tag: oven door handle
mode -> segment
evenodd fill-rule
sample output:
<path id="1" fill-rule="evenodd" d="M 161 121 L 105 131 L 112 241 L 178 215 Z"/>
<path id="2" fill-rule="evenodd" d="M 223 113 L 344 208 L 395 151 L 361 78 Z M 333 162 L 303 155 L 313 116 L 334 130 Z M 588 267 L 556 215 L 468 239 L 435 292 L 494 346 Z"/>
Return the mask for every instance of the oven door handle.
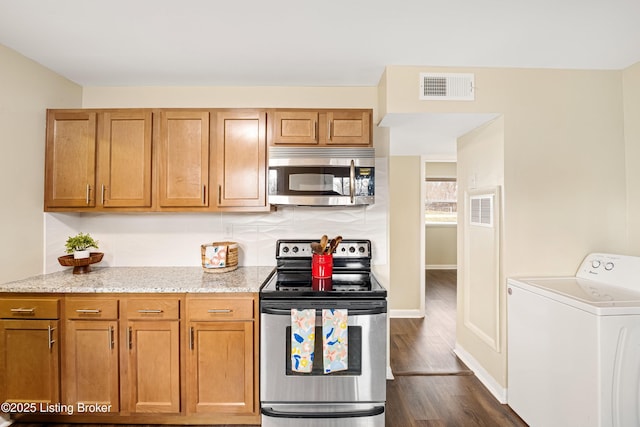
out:
<path id="1" fill-rule="evenodd" d="M 367 315 L 375 315 L 382 314 L 386 313 L 386 308 L 382 307 L 378 307 L 374 308 L 360 308 L 348 309 L 348 316 Z M 291 315 L 291 309 L 279 308 L 266 307 L 262 307 L 261 312 L 265 314 L 276 315 Z"/>
<path id="2" fill-rule="evenodd" d="M 370 409 L 362 410 L 356 410 L 340 412 L 305 412 L 283 411 L 274 410 L 273 408 L 265 407 L 261 409 L 262 414 L 268 416 L 278 418 L 316 419 L 323 418 L 349 418 L 370 417 L 383 414 L 385 410 L 384 406 L 377 406 Z"/>

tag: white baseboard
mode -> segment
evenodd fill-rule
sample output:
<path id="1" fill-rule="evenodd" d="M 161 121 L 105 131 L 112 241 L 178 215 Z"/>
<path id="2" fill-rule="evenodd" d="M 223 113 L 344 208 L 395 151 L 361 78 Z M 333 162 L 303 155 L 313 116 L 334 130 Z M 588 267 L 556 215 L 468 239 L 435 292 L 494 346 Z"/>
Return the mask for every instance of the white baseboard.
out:
<path id="1" fill-rule="evenodd" d="M 456 342 L 454 353 L 473 371 L 475 375 L 494 397 L 502 404 L 507 404 L 507 390 L 498 383 L 477 361 L 473 356 L 462 348 Z"/>
<path id="2" fill-rule="evenodd" d="M 409 310 L 390 310 L 389 313 L 389 317 L 392 318 L 420 318 L 424 317 L 424 313 L 423 313 L 418 309 L 413 309 Z"/>
<path id="3" fill-rule="evenodd" d="M 425 270 L 457 270 L 457 265 L 426 265 L 425 268 Z"/>

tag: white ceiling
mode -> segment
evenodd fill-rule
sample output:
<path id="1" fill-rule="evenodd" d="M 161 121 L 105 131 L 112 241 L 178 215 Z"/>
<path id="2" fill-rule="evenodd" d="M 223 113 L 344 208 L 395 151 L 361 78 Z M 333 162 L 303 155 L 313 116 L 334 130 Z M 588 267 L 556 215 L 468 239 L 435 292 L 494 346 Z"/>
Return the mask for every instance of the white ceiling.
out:
<path id="1" fill-rule="evenodd" d="M 231 0 L 0 0 L 0 43 L 15 50 L 83 86 L 255 86 L 272 85 L 295 86 L 376 86 L 386 65 L 555 68 L 586 69 L 621 69 L 640 61 L 640 0 L 634 0 Z M 421 141 L 444 141 L 443 133 L 460 135 L 480 118 L 469 116 L 458 118 L 452 130 L 447 117 L 414 117 L 417 121 L 400 120 L 393 128 L 394 138 L 415 140 L 418 131 Z"/>
<path id="2" fill-rule="evenodd" d="M 139 85 L 200 85 L 375 86 L 386 65 L 475 66 L 605 69 L 622 69 L 640 60 L 640 1 L 633 0 L 269 0 L 0 0 L 0 43 L 13 49 L 83 86 Z"/>

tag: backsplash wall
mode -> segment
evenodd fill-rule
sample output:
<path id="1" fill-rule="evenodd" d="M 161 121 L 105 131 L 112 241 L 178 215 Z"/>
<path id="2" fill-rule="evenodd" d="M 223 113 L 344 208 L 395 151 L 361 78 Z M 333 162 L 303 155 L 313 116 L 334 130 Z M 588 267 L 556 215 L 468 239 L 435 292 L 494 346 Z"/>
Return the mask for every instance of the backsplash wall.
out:
<path id="1" fill-rule="evenodd" d="M 388 191 L 387 186 L 387 158 L 376 159 L 376 204 L 367 207 L 327 208 L 305 207 L 279 207 L 275 212 L 255 213 L 170 213 L 122 214 L 44 213 L 45 241 L 45 273 L 62 270 L 56 258 L 64 254 L 64 244 L 67 238 L 80 232 L 89 233 L 99 241 L 99 251 L 105 254 L 100 266 L 201 266 L 200 245 L 217 241 L 231 240 L 239 243 L 239 265 L 247 266 L 254 265 L 266 266 L 275 265 L 275 240 L 286 238 L 300 238 L 319 239 L 324 233 L 331 237 L 341 235 L 345 238 L 363 238 L 372 240 L 373 265 L 387 264 L 388 253 L 387 232 Z"/>

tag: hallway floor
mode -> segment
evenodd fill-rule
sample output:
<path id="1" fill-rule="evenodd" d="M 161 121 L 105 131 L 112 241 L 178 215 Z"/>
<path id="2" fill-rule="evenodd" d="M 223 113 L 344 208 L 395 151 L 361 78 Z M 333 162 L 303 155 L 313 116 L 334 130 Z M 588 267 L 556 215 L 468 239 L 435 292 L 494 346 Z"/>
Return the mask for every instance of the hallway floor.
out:
<path id="1" fill-rule="evenodd" d="M 506 405 L 500 404 L 461 361 L 454 355 L 456 315 L 456 270 L 426 270 L 426 314 L 424 319 L 391 319 L 390 362 L 395 379 L 387 382 L 387 406 L 386 427 L 473 427 L 477 426 L 496 427 L 527 427 L 525 423 Z"/>

